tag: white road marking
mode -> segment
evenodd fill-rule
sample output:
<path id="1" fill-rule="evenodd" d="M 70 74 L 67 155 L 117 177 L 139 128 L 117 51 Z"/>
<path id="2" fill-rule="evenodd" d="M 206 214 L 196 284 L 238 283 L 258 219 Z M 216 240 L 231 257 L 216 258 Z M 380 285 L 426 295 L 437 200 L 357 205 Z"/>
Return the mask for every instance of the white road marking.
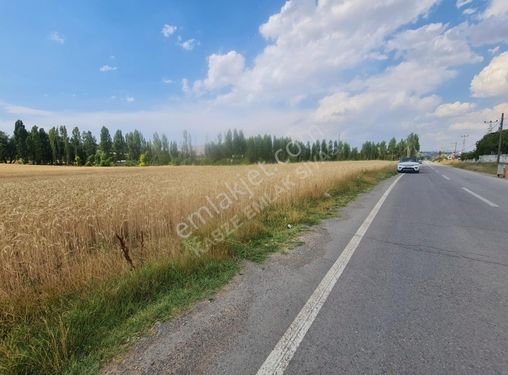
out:
<path id="1" fill-rule="evenodd" d="M 441 176 L 447 180 L 451 180 L 450 179 L 448 176 L 444 175 Z"/>
<path id="2" fill-rule="evenodd" d="M 297 349 L 329 295 L 337 281 L 343 272 L 349 261 L 384 202 L 395 185 L 403 175 L 399 175 L 384 193 L 348 243 L 341 254 L 322 280 L 311 296 L 269 355 L 256 374 L 261 375 L 283 374 Z"/>
<path id="3" fill-rule="evenodd" d="M 462 187 L 462 189 L 480 200 L 492 207 L 499 207 L 498 205 L 492 202 L 476 193 L 464 187 Z"/>

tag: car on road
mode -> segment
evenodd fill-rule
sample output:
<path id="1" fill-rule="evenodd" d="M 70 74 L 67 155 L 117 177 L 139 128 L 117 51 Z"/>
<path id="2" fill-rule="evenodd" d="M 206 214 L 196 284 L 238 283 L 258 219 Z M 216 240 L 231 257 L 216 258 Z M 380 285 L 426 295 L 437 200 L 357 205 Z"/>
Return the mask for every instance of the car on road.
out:
<path id="1" fill-rule="evenodd" d="M 399 173 L 408 172 L 415 173 L 419 173 L 420 171 L 420 163 L 417 158 L 413 157 L 408 157 L 406 158 L 402 158 L 399 162 L 397 166 L 397 170 Z"/>

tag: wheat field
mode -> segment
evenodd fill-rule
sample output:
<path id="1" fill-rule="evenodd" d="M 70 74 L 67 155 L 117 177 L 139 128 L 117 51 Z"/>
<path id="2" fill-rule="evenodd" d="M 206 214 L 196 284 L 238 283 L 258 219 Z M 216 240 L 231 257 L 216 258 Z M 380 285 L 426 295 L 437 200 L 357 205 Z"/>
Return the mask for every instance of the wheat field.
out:
<path id="1" fill-rule="evenodd" d="M 121 274 L 146 262 L 162 259 L 179 259 L 188 255 L 182 243 L 188 239 L 178 234 L 178 224 L 184 222 L 185 235 L 189 237 L 192 228 L 187 218 L 202 207 L 208 207 L 205 224 L 195 216 L 193 222 L 198 227 L 191 235 L 208 233 L 234 217 L 239 217 L 246 221 L 244 206 L 266 194 L 279 194 L 275 205 L 290 205 L 295 201 L 320 196 L 341 182 L 351 178 L 363 171 L 382 169 L 392 163 L 381 161 L 357 161 L 353 162 L 329 162 L 297 164 L 222 166 L 117 167 L 112 168 L 0 165 L 0 299 L 4 302 L 20 298 L 40 298 L 78 290 L 96 281 L 101 281 Z M 241 186 L 242 181 L 249 184 L 249 193 L 233 198 L 228 186 Z M 214 200 L 217 207 L 219 200 L 215 197 L 222 197 L 222 206 L 211 213 L 210 202 Z M 227 194 L 233 203 L 224 208 L 223 200 Z M 128 249 L 129 263 L 125 256 L 124 248 Z"/>

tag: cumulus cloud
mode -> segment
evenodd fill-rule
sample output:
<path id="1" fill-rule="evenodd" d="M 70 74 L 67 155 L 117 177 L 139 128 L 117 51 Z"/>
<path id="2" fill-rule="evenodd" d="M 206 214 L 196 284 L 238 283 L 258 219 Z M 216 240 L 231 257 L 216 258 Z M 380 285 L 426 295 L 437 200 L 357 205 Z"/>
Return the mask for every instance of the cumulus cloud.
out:
<path id="1" fill-rule="evenodd" d="M 131 96 L 127 96 L 125 100 L 127 101 L 125 102 L 132 103 L 135 101 L 135 98 Z"/>
<path id="2" fill-rule="evenodd" d="M 241 126 L 248 132 L 283 132 L 287 135 L 301 134 L 308 126 L 318 125 L 328 137 L 336 135 L 338 131 L 353 144 L 368 139 L 379 140 L 394 136 L 401 137 L 412 131 L 420 133 L 423 146 L 445 147 L 467 128 L 471 138 L 482 135 L 482 121 L 493 117 L 502 107 L 495 104 L 500 95 L 507 94 L 506 61 L 495 60 L 508 39 L 508 14 L 505 0 L 491 0 L 483 12 L 470 0 L 457 0 L 454 5 L 465 14 L 478 13 L 461 24 L 430 23 L 426 17 L 440 0 L 290 0 L 258 28 L 265 45 L 259 54 L 249 61 L 237 50 L 215 52 L 208 56 L 206 74 L 191 81 L 185 78 L 178 82 L 185 97 L 181 101 L 189 106 L 144 112 L 154 121 L 188 124 L 189 120 L 200 132 L 205 122 L 211 135 L 216 130 Z M 444 100 L 436 94 L 442 85 L 464 74 L 460 67 L 466 64 L 480 64 L 487 48 L 494 57 L 488 66 L 476 75 L 471 83 L 472 96 L 494 98 L 475 103 L 474 98 L 457 100 L 447 93 Z M 165 38 L 174 38 L 175 46 L 191 51 L 199 43 L 194 39 L 182 39 L 175 26 L 165 24 L 161 32 Z M 137 123 L 139 112 L 126 114 L 103 114 L 114 123 Z M 58 117 L 53 114 L 44 118 L 58 123 Z M 105 72 L 117 69 L 106 64 L 101 70 Z M 162 83 L 171 84 L 171 80 L 163 79 Z"/>
<path id="3" fill-rule="evenodd" d="M 168 24 L 164 24 L 162 30 L 161 29 L 161 34 L 166 38 L 168 38 L 176 32 L 177 28 L 178 27 Z"/>
<path id="4" fill-rule="evenodd" d="M 99 68 L 99 71 L 105 73 L 118 70 L 116 66 L 111 66 L 107 64 L 105 64 Z"/>
<path id="5" fill-rule="evenodd" d="M 490 97 L 504 95 L 508 95 L 508 52 L 504 52 L 498 56 L 494 57 L 488 66 L 485 67 L 479 74 L 475 75 L 471 83 L 471 92 L 474 97 Z"/>
<path id="6" fill-rule="evenodd" d="M 173 80 L 169 79 L 162 79 L 162 83 L 166 84 L 168 85 L 173 83 Z"/>
<path id="7" fill-rule="evenodd" d="M 483 15 L 484 18 L 495 17 L 499 17 L 508 14 L 508 2 L 505 0 L 491 0 Z"/>
<path id="8" fill-rule="evenodd" d="M 447 103 L 439 105 L 435 111 L 435 116 L 439 118 L 443 118 L 459 116 L 472 111 L 476 106 L 474 103 L 462 102 L 457 101 L 453 103 Z"/>
<path id="9" fill-rule="evenodd" d="M 199 80 L 194 83 L 194 88 L 197 93 L 201 92 L 204 89 L 211 91 L 221 89 L 228 86 L 236 84 L 244 71 L 245 65 L 245 60 L 242 55 L 235 51 L 230 51 L 225 54 L 213 54 L 208 57 L 208 70 L 207 77 L 203 80 Z"/>
<path id="10" fill-rule="evenodd" d="M 375 54 L 383 44 L 385 38 L 402 26 L 416 20 L 428 12 L 437 0 L 408 1 L 404 0 L 379 0 L 374 7 L 369 0 L 324 1 L 302 0 L 286 2 L 279 12 L 271 16 L 266 23 L 260 26 L 260 32 L 267 42 L 267 46 L 255 59 L 252 67 L 246 69 L 227 93 L 221 99 L 231 102 L 282 101 L 302 95 L 310 96 L 325 94 L 333 84 L 340 84 L 340 72 L 353 68 L 364 61 L 380 54 Z"/>
<path id="11" fill-rule="evenodd" d="M 55 31 L 54 31 L 50 33 L 49 38 L 52 41 L 58 44 L 64 44 L 65 42 L 65 40 L 63 36 L 57 32 Z"/>
<path id="12" fill-rule="evenodd" d="M 441 67 L 446 67 L 460 65 L 468 63 L 475 63 L 483 61 L 482 57 L 474 53 L 470 48 L 466 40 L 458 28 L 452 28 L 448 29 L 446 25 L 439 23 L 433 23 L 421 27 L 417 29 L 404 31 L 398 34 L 391 40 L 387 44 L 387 49 L 391 51 L 395 50 L 400 52 L 400 54 L 413 60 Z"/>

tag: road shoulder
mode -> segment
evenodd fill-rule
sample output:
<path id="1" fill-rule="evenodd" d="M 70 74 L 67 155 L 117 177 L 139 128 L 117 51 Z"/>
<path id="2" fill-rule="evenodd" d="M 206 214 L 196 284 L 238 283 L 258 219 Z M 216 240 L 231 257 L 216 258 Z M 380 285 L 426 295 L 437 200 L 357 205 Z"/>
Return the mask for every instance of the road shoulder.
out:
<path id="1" fill-rule="evenodd" d="M 393 180 L 390 178 L 382 182 L 369 192 L 363 193 L 341 210 L 338 217 L 325 220 L 302 235 L 300 239 L 303 244 L 286 253 L 275 253 L 263 264 L 245 262 L 242 272 L 212 299 L 199 303 L 189 312 L 169 322 L 156 324 L 148 335 L 144 337 L 126 353 L 104 368 L 104 374 L 221 373 L 254 373 L 258 368 L 307 300 L 361 223 Z"/>

